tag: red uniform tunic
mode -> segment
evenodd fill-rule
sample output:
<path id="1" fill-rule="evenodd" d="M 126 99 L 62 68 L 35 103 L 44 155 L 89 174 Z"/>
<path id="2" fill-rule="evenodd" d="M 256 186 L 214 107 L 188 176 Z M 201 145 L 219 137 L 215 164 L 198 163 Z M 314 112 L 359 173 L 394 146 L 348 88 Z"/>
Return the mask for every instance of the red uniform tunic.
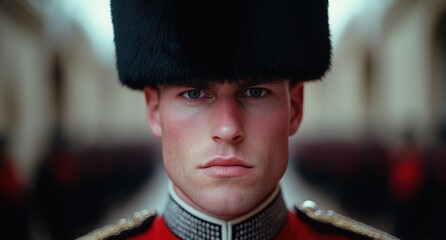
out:
<path id="1" fill-rule="evenodd" d="M 172 191 L 164 214 L 160 216 L 148 213 L 137 214 L 132 220 L 121 222 L 115 226 L 108 227 L 88 235 L 81 239 L 123 239 L 136 240 L 159 239 L 167 240 L 188 239 L 207 239 L 211 240 L 248 239 L 298 239 L 311 240 L 315 239 L 328 240 L 371 239 L 397 239 L 390 235 L 331 211 L 322 211 L 317 209 L 315 203 L 308 201 L 295 208 L 294 212 L 288 210 L 278 187 L 265 201 L 245 215 L 230 221 L 222 221 L 207 215 L 189 206 Z"/>
<path id="2" fill-rule="evenodd" d="M 287 222 L 283 228 L 276 237 L 275 239 L 279 240 L 298 239 L 310 240 L 314 239 L 329 240 L 339 240 L 356 239 L 360 238 L 357 234 L 350 234 L 346 231 L 336 231 L 328 229 L 321 231 L 321 228 L 310 224 L 304 220 L 299 218 L 295 213 L 289 212 Z M 150 229 L 142 233 L 128 238 L 130 240 L 140 240 L 155 239 L 172 240 L 176 240 L 180 239 L 172 233 L 165 223 L 162 217 L 155 218 Z M 369 238 L 364 237 L 365 240 Z"/>

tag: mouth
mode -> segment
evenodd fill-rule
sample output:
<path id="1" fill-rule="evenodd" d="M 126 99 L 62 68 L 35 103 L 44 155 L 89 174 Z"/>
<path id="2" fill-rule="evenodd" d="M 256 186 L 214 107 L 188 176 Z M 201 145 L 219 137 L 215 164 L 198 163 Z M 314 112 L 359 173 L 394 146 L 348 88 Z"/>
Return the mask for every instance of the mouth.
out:
<path id="1" fill-rule="evenodd" d="M 240 177 L 248 174 L 253 171 L 253 166 L 237 158 L 215 158 L 198 167 L 206 175 L 217 178 L 223 178 Z"/>

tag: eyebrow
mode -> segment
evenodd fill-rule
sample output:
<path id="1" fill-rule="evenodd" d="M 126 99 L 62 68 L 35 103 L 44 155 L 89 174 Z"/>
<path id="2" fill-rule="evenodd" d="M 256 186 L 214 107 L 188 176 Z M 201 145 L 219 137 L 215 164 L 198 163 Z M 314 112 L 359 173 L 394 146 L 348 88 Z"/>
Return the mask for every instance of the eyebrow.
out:
<path id="1" fill-rule="evenodd" d="M 241 89 L 245 89 L 257 85 L 266 84 L 273 83 L 271 84 L 278 83 L 283 81 L 287 81 L 287 79 L 279 78 L 279 77 L 273 78 L 251 78 L 240 80 L 222 80 L 200 81 L 191 81 L 185 82 L 181 84 L 165 84 L 157 87 L 172 88 L 191 88 L 209 91 L 211 91 L 217 87 L 215 85 L 228 83 L 229 84 L 237 84 L 235 88 Z"/>
<path id="2" fill-rule="evenodd" d="M 168 87 L 186 87 L 200 89 L 207 90 L 215 88 L 216 85 L 221 84 L 227 83 L 232 84 L 230 83 L 235 83 L 237 84 L 239 88 L 246 88 L 251 86 L 264 84 L 271 83 L 276 83 L 284 81 L 286 81 L 286 79 L 275 78 L 272 78 L 268 79 L 246 79 L 234 81 L 235 80 L 213 80 L 205 82 L 203 81 L 195 81 L 187 82 L 183 84 L 168 84 L 163 86 Z"/>

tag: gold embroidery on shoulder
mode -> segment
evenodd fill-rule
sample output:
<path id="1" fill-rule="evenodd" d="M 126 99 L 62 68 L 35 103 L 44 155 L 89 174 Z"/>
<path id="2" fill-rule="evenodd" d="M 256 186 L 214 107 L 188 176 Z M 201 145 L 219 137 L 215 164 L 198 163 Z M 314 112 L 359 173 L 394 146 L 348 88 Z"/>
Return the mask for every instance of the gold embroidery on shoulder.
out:
<path id="1" fill-rule="evenodd" d="M 101 240 L 109 238 L 109 237 L 117 235 L 124 231 L 132 229 L 137 227 L 144 221 L 152 217 L 156 217 L 156 213 L 153 211 L 142 211 L 140 212 L 136 212 L 131 219 L 121 219 L 117 224 L 113 225 L 109 225 L 96 230 L 82 237 L 78 238 L 78 240 Z"/>
<path id="2" fill-rule="evenodd" d="M 325 223 L 330 224 L 339 228 L 356 233 L 361 235 L 370 237 L 377 240 L 393 240 L 397 238 L 387 233 L 382 231 L 360 222 L 354 220 L 345 216 L 339 214 L 331 210 L 326 211 L 317 209 L 316 203 L 310 201 L 306 201 L 296 207 L 304 213 L 309 217 L 317 221 Z"/>

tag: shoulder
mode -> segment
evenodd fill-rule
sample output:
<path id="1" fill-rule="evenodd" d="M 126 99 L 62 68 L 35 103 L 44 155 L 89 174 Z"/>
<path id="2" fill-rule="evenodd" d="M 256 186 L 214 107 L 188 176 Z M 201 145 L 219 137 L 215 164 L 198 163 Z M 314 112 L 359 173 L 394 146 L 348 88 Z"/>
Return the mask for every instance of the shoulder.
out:
<path id="1" fill-rule="evenodd" d="M 326 211 L 318 209 L 316 204 L 311 201 L 305 201 L 305 202 L 295 207 L 295 212 L 298 218 L 303 221 L 307 224 L 314 228 L 321 229 L 327 232 L 335 232 L 340 234 L 352 236 L 355 240 L 356 238 L 363 239 L 392 240 L 397 238 L 387 233 L 382 231 L 360 222 L 354 220 L 348 217 L 339 214 L 331 210 Z"/>
<path id="2" fill-rule="evenodd" d="M 121 219 L 117 224 L 106 226 L 102 228 L 96 230 L 78 239 L 80 240 L 96 240 L 109 239 L 107 240 L 116 239 L 122 239 L 145 231 L 151 227 L 153 221 L 157 215 L 155 212 L 145 211 L 136 212 L 132 218 L 128 219 Z"/>

